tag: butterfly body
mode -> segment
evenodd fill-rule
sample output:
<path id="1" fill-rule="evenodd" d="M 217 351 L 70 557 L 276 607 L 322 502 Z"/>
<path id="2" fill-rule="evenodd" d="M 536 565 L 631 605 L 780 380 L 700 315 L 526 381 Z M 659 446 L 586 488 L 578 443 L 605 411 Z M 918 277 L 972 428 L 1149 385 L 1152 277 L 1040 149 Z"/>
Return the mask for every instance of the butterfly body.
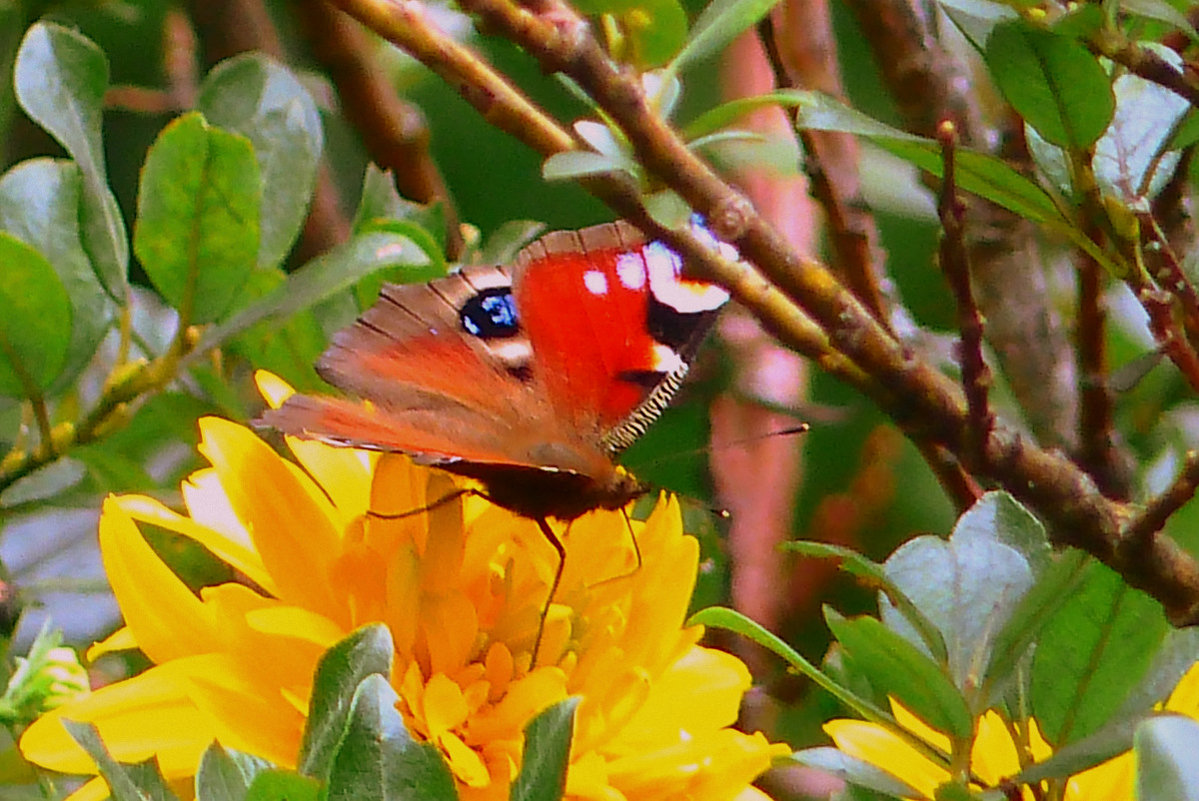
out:
<path id="1" fill-rule="evenodd" d="M 615 457 L 657 417 L 678 388 L 698 345 L 728 296 L 719 287 L 686 278 L 678 255 L 619 221 L 574 232 L 552 232 L 522 249 L 511 266 L 472 266 L 424 285 L 384 285 L 378 301 L 353 325 L 338 333 L 316 366 L 323 379 L 358 399 L 296 395 L 262 417 L 265 423 L 289 434 L 341 444 L 412 454 L 419 461 L 480 481 L 491 501 L 527 517 L 571 520 L 593 509 L 619 509 L 647 488 L 615 464 Z"/>

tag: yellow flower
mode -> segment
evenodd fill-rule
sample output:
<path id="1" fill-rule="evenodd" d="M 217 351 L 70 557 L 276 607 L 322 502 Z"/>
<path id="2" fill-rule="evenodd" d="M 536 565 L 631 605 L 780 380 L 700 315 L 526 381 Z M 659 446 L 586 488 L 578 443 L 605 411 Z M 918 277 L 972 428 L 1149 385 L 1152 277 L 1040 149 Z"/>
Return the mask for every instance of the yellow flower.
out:
<path id="1" fill-rule="evenodd" d="M 825 724 L 824 729 L 841 751 L 877 767 L 906 783 L 919 794 L 910 797 L 919 801 L 932 801 L 939 786 L 950 780 L 950 773 L 944 766 L 930 759 L 890 729 L 878 724 L 839 718 Z M 1008 727 L 996 711 L 987 711 L 979 720 L 971 753 L 970 772 L 989 787 L 995 787 L 1019 773 L 1024 765 L 1045 760 L 1052 755 L 1052 748 L 1044 739 L 1035 720 L 1029 722 L 1027 736 L 1020 736 Z M 1063 801 L 1134 801 L 1134 758 L 1131 752 L 1125 753 L 1067 779 L 1062 796 Z M 1199 666 L 1198 662 L 1184 675 L 1164 705 L 1165 710 L 1199 719 Z M 900 704 L 892 700 L 892 711 L 900 726 L 923 742 L 947 753 L 951 742 L 946 735 L 931 728 Z M 1028 801 L 1035 797 L 1031 789 L 1025 786 L 1022 797 Z M 1019 757 L 1025 741 L 1027 751 L 1023 765 Z"/>
<path id="2" fill-rule="evenodd" d="M 701 629 L 682 627 L 697 570 L 697 543 L 683 533 L 676 501 L 662 498 L 646 522 L 631 522 L 644 562 L 637 570 L 627 520 L 620 512 L 596 512 L 574 521 L 562 536 L 568 550 L 562 581 L 548 615 L 535 667 L 528 663 L 557 559 L 535 524 L 470 495 L 438 505 L 465 482 L 401 458 L 288 439 L 296 464 L 282 458 L 246 428 L 218 418 L 201 420 L 201 452 L 212 465 L 191 475 L 182 488 L 186 517 L 142 496 L 111 497 L 105 502 L 100 524 L 101 555 L 127 625 L 89 654 L 139 646 L 156 666 L 41 717 L 20 739 L 25 756 L 39 765 L 65 772 L 95 773 L 95 766 L 67 735 L 59 718 L 93 722 L 117 759 L 134 762 L 156 755 L 168 780 L 187 779 L 211 740 L 293 767 L 308 707 L 313 670 L 322 652 L 361 624 L 383 621 L 391 630 L 396 650 L 392 679 L 406 723 L 415 735 L 439 746 L 464 798 L 504 798 L 521 762 L 523 728 L 538 711 L 572 694 L 581 696 L 567 782 L 567 796 L 583 799 L 733 799 L 786 748 L 730 728 L 751 678 L 739 659 L 698 645 Z M 155 554 L 142 535 L 149 526 L 189 536 L 236 569 L 246 581 L 204 588 L 197 597 Z M 258 378 L 265 396 L 276 405 L 291 391 L 269 375 Z M 103 797 L 107 788 L 95 778 L 73 796 L 73 801 Z"/>

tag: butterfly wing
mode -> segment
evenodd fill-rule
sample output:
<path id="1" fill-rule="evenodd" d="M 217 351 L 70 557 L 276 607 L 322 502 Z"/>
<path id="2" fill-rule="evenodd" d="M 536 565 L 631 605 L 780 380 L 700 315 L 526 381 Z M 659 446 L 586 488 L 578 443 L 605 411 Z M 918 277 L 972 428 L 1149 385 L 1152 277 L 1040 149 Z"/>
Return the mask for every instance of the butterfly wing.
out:
<path id="1" fill-rule="evenodd" d="M 569 420 L 575 429 L 591 430 L 606 452 L 614 454 L 626 447 L 660 414 L 681 383 L 697 347 L 729 295 L 722 288 L 684 277 L 682 260 L 662 243 L 649 241 L 629 223 L 619 222 L 584 229 L 551 233 L 522 250 L 515 263 L 513 294 L 520 321 L 535 355 L 533 363 L 558 418 Z"/>

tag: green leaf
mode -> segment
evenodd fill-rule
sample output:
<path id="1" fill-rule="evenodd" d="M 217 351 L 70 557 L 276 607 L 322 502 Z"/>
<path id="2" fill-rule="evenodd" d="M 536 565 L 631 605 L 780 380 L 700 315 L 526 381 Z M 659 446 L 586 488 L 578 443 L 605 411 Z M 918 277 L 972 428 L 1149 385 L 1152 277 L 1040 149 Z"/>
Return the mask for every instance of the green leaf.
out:
<path id="1" fill-rule="evenodd" d="M 1167 149 L 1176 150 L 1188 147 L 1199 141 L 1199 111 L 1192 108 L 1174 131 L 1173 136 Z"/>
<path id="2" fill-rule="evenodd" d="M 390 631 L 384 624 L 374 624 L 359 628 L 326 652 L 318 663 L 298 763 L 301 774 L 324 780 L 330 768 L 334 755 L 346 730 L 353 700 L 360 684 L 368 677 L 374 675 L 389 677 L 394 648 Z"/>
<path id="3" fill-rule="evenodd" d="M 779 0 L 712 0 L 696 20 L 686 44 L 665 69 L 667 74 L 674 75 L 690 64 L 704 59 L 721 50 L 741 33 L 755 25 L 777 4 Z"/>
<path id="4" fill-rule="evenodd" d="M 83 201 L 80 208 L 82 242 L 100 282 L 117 304 L 124 304 L 126 297 L 128 246 L 125 225 L 115 198 L 107 184 L 101 133 L 103 97 L 108 85 L 108 63 L 102 51 L 82 34 L 56 24 L 40 22 L 29 28 L 19 48 L 14 74 L 14 83 L 18 101 L 29 116 L 59 141 L 79 167 L 83 176 Z"/>
<path id="5" fill-rule="evenodd" d="M 396 707 L 398 696 L 385 675 L 373 674 L 363 679 L 354 694 L 346 724 L 345 734 L 333 755 L 328 775 L 327 801 L 456 801 L 457 795 L 453 777 L 435 745 L 415 741 L 408 732 Z"/>
<path id="6" fill-rule="evenodd" d="M 96 350 L 112 323 L 115 307 L 96 275 L 82 244 L 79 226 L 82 180 L 79 168 L 70 161 L 40 158 L 22 162 L 0 177 L 0 229 L 31 246 L 45 257 L 59 277 L 72 305 L 70 337 L 61 375 L 47 388 L 52 395 L 73 385 L 79 374 L 95 355 Z"/>
<path id="7" fill-rule="evenodd" d="M 63 718 L 62 723 L 72 737 L 98 765 L 100 774 L 109 785 L 113 801 L 178 801 L 177 797 L 170 789 L 162 775 L 155 758 L 133 765 L 122 764 L 113 759 L 99 737 L 96 727 L 89 723 L 80 723 Z"/>
<path id="8" fill-rule="evenodd" d="M 256 262 L 259 245 L 258 227 L 261 196 L 257 162 L 248 139 L 208 125 L 201 114 L 193 112 L 171 122 L 160 134 L 148 153 L 141 177 L 133 248 L 146 272 L 162 296 L 192 324 L 216 321 L 228 311 Z"/>
<path id="9" fill-rule="evenodd" d="M 322 800 L 320 783 L 313 779 L 293 772 L 276 769 L 268 769 L 257 774 L 251 784 L 245 797 L 245 801 L 317 801 Z"/>
<path id="10" fill-rule="evenodd" d="M 802 98 L 795 97 L 798 114 L 797 124 L 802 128 L 839 131 L 866 137 L 903 159 L 939 178 L 944 173 L 940 145 L 932 140 L 915 136 L 891 127 L 822 94 L 807 91 Z M 958 187 L 998 204 L 1031 221 L 1064 224 L 1065 220 L 1048 194 L 1039 186 L 999 159 L 969 150 L 958 149 L 955 162 Z"/>
<path id="11" fill-rule="evenodd" d="M 418 266 L 414 264 L 393 265 L 373 272 L 359 280 L 354 289 L 359 311 L 368 308 L 377 300 L 382 285 L 387 282 L 401 283 L 424 282 L 445 276 L 446 264 L 443 254 L 431 234 L 412 220 L 377 220 L 363 229 L 373 232 L 384 232 L 404 237 L 418 246 L 427 258 L 425 264 Z"/>
<path id="12" fill-rule="evenodd" d="M 1196 758 L 1196 746 L 1199 742 L 1199 722 L 1180 715 L 1165 715 L 1147 720 L 1137 728 L 1134 740 L 1134 751 L 1136 755 L 1136 797 L 1138 801 L 1199 801 L 1199 762 Z"/>
<path id="13" fill-rule="evenodd" d="M 808 678 L 866 720 L 895 724 L 890 714 L 845 688 L 806 659 L 785 642 L 753 620 L 734 610 L 722 607 L 708 607 L 692 615 L 686 625 L 703 625 L 725 629 L 744 636 L 784 659 L 789 667 Z"/>
<path id="14" fill-rule="evenodd" d="M 218 743 L 214 742 L 204 751 L 196 776 L 196 794 L 198 801 L 244 801 L 250 786 L 256 776 L 264 770 L 270 768 L 270 763 L 252 755 L 226 749 Z"/>
<path id="15" fill-rule="evenodd" d="M 921 536 L 909 541 L 896 550 L 884 564 L 887 575 L 940 632 L 945 644 L 949 674 L 960 691 L 966 695 L 976 713 L 986 708 L 976 694 L 990 657 L 994 634 L 1000 630 L 1033 583 L 1032 573 L 1022 554 L 1002 542 L 996 527 L 1002 515 L 1028 514 L 1005 493 L 988 493 L 961 517 L 948 542 L 934 536 Z M 923 640 L 885 598 L 880 600 L 881 617 L 888 627 L 915 645 L 923 647 Z"/>
<path id="16" fill-rule="evenodd" d="M 563 700 L 541 712 L 526 727 L 521 769 L 512 786 L 509 797 L 511 801 L 558 801 L 564 794 L 574 725 L 574 718 L 580 699 L 575 696 Z"/>
<path id="17" fill-rule="evenodd" d="M 939 4 L 949 18 L 977 50 L 981 53 L 990 34 L 996 25 L 1002 22 L 1019 18 L 1018 13 L 1008 5 L 988 0 L 939 0 Z"/>
<path id="18" fill-rule="evenodd" d="M 352 226 L 354 233 L 362 233 L 391 229 L 379 225 L 399 221 L 408 222 L 425 233 L 420 237 L 414 237 L 414 241 L 421 245 L 435 265 L 444 272 L 445 266 L 444 254 L 446 222 L 443 207 L 438 201 L 425 205 L 408 201 L 398 194 L 391 171 L 383 171 L 373 164 L 369 164 L 365 172 L 361 197 Z"/>
<path id="19" fill-rule="evenodd" d="M 0 395 L 25 399 L 30 392 L 44 390 L 59 374 L 64 364 L 71 336 L 72 318 L 70 300 L 62 283 L 52 266 L 42 254 L 10 234 L 0 233 L 0 305 L 5 311 L 0 317 Z"/>
<path id="20" fill-rule="evenodd" d="M 846 652 L 879 692 L 896 698 L 931 727 L 957 738 L 968 738 L 973 730 L 973 719 L 964 699 L 938 665 L 909 641 L 885 626 L 879 620 L 866 616 L 848 619 L 826 606 L 825 617 L 830 629 Z"/>
<path id="21" fill-rule="evenodd" d="M 623 158 L 618 158 L 588 150 L 573 150 L 553 154 L 545 160 L 542 166 L 542 177 L 547 181 L 571 180 L 581 177 L 624 171 L 627 166 Z"/>
<path id="22" fill-rule="evenodd" d="M 829 773 L 849 783 L 891 796 L 902 798 L 920 798 L 920 792 L 901 780 L 872 764 L 831 747 L 814 747 L 795 752 L 792 757 L 797 763 Z"/>
<path id="23" fill-rule="evenodd" d="M 1082 551 L 1072 550 L 1062 554 L 1047 567 L 1042 569 L 1032 587 L 1008 615 L 1000 630 L 995 634 L 990 653 L 990 660 L 985 670 L 985 690 L 982 697 L 984 705 L 993 704 L 1003 692 L 1028 650 L 1057 611 L 1068 599 L 1083 579 L 1086 556 Z"/>
<path id="24" fill-rule="evenodd" d="M 1131 688 L 1143 678 L 1151 661 L 1169 627 L 1158 603 L 1142 592 L 1129 588 L 1117 574 L 1099 563 L 1089 564 L 1083 582 L 1043 630 L 1034 655 L 1031 679 L 1031 708 L 1047 738 L 1059 745 L 1082 738 L 1099 729 L 1121 705 Z"/>
<path id="25" fill-rule="evenodd" d="M 305 88 L 287 69 L 262 53 L 237 55 L 218 64 L 206 76 L 199 93 L 196 106 L 210 123 L 248 138 L 253 146 L 262 183 L 261 233 L 257 262 L 258 267 L 276 266 L 283 261 L 299 233 L 306 217 L 323 145 L 321 121 L 316 105 Z"/>
<path id="26" fill-rule="evenodd" d="M 939 629 L 912 601 L 887 573 L 883 566 L 872 561 L 852 549 L 826 543 L 807 541 L 796 541 L 783 544 L 784 549 L 801 555 L 840 559 L 840 568 L 849 574 L 862 579 L 873 588 L 878 588 L 894 609 L 900 612 L 919 636 L 919 643 L 939 662 L 947 662 L 948 658 L 945 642 Z"/>
<path id="27" fill-rule="evenodd" d="M 543 222 L 527 220 L 511 220 L 501 224 L 488 238 L 478 252 L 478 262 L 485 264 L 495 263 L 500 264 L 510 263 L 521 249 L 547 228 Z"/>
<path id="28" fill-rule="evenodd" d="M 305 310 L 280 321 L 265 320 L 250 327 L 228 343 L 227 347 L 243 356 L 258 369 L 266 370 L 282 378 L 298 391 L 312 391 L 327 387 L 317 374 L 313 365 L 327 345 L 327 338 L 311 310 Z M 287 281 L 286 275 L 276 268 L 254 270 L 244 286 L 234 309 L 234 314 L 277 292 Z"/>
<path id="29" fill-rule="evenodd" d="M 426 254 L 407 237 L 386 233 L 372 233 L 357 236 L 308 263 L 290 275 L 280 288 L 236 313 L 227 320 L 209 329 L 193 353 L 186 361 L 190 363 L 202 354 L 264 320 L 282 320 L 299 311 L 310 308 L 348 289 L 369 274 L 391 267 L 423 267 L 429 264 Z"/>
<path id="30" fill-rule="evenodd" d="M 1184 32 L 1194 40 L 1199 40 L 1199 33 L 1190 23 L 1185 15 L 1165 0 L 1120 0 L 1120 8 L 1127 13 L 1160 21 L 1172 26 Z"/>
<path id="31" fill-rule="evenodd" d="M 1080 150 L 1093 144 L 1105 130 L 1114 113 L 1115 103 L 1109 78 L 1095 57 L 1077 40 L 1017 20 L 996 25 L 987 41 L 985 59 L 998 87 L 1017 112 L 1049 142 L 1071 150 Z"/>

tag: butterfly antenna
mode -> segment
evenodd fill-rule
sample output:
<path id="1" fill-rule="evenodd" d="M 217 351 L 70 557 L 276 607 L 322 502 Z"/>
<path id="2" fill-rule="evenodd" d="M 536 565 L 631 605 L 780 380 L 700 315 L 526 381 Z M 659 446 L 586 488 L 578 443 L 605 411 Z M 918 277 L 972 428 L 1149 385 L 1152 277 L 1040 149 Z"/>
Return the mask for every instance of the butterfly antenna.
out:
<path id="1" fill-rule="evenodd" d="M 711 454 L 727 448 L 738 447 L 747 444 L 776 437 L 791 436 L 802 434 L 810 430 L 811 426 L 807 423 L 801 423 L 796 425 L 738 439 L 715 443 L 710 443 L 706 446 L 667 454 L 635 466 L 635 472 L 662 464 L 672 460 L 700 454 Z"/>
<path id="2" fill-rule="evenodd" d="M 367 516 L 382 520 L 398 520 L 433 511 L 468 495 L 483 495 L 478 490 L 471 488 L 465 488 L 456 490 L 425 506 L 399 513 L 383 513 L 368 509 Z"/>
<path id="3" fill-rule="evenodd" d="M 547 599 L 541 613 L 530 662 L 530 671 L 535 667 L 545 628 L 549 611 L 563 575 L 566 555 L 564 546 L 544 517 L 538 517 L 537 523 L 541 532 L 545 538 L 553 547 L 558 555 L 558 564 Z"/>

